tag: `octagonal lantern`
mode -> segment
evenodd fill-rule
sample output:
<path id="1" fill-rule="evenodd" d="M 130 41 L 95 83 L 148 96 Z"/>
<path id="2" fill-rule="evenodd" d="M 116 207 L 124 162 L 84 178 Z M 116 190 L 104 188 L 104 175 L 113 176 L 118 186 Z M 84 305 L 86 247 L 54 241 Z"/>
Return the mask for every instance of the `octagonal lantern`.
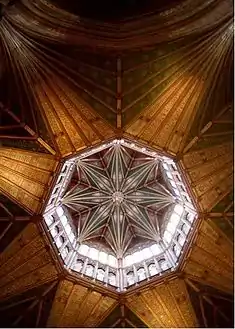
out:
<path id="1" fill-rule="evenodd" d="M 136 142 L 122 139 L 116 139 L 85 151 L 65 161 L 58 176 L 44 212 L 45 222 L 60 256 L 66 267 L 82 276 L 92 279 L 121 291 L 141 282 L 174 270 L 177 266 L 192 231 L 197 214 L 189 193 L 180 171 L 172 157 L 164 155 L 140 145 Z"/>

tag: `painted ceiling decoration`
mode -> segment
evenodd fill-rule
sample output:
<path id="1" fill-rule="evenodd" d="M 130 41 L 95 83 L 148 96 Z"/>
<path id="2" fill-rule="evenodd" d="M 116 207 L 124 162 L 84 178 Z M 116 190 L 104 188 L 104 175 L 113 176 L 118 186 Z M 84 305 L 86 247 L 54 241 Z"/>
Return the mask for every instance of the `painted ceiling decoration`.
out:
<path id="1" fill-rule="evenodd" d="M 98 282 L 117 287 L 118 291 L 122 291 L 136 283 L 148 279 L 157 274 L 161 275 L 165 271 L 175 270 L 184 251 L 185 246 L 189 244 L 196 226 L 197 214 L 187 187 L 179 170 L 173 159 L 130 141 L 122 139 L 115 139 L 102 144 L 65 161 L 58 176 L 43 214 L 46 225 L 62 259 L 67 267 L 84 275 L 91 277 Z"/>
<path id="2" fill-rule="evenodd" d="M 66 193 L 62 200 L 63 205 L 82 212 L 84 209 L 82 205 L 90 202 L 91 206 L 98 207 L 97 217 L 104 203 L 109 209 L 113 208 L 113 221 L 123 222 L 128 221 L 124 219 L 129 209 L 131 218 L 137 222 L 131 226 L 137 229 L 138 236 L 138 230 L 145 232 L 146 237 L 158 240 L 159 228 L 162 226 L 160 222 L 153 226 L 148 226 L 148 212 L 147 208 L 141 216 L 143 208 L 149 206 L 149 212 L 153 214 L 167 208 L 175 203 L 175 198 L 164 181 L 164 185 L 157 181 L 157 176 L 161 174 L 162 166 L 160 159 L 148 156 L 128 147 L 130 144 L 118 139 L 114 144 L 103 152 L 96 154 L 85 159 L 78 160 L 77 164 L 78 184 Z M 88 185 L 87 193 L 83 192 L 82 184 Z M 127 246 L 125 245 L 119 251 L 123 253 Z M 86 221 L 91 221 L 85 214 Z M 131 243 L 131 236 L 126 239 Z M 123 232 L 128 232 L 127 226 Z M 121 240 L 125 240 L 124 236 Z M 144 226 L 141 226 L 142 221 Z"/>
<path id="3" fill-rule="evenodd" d="M 119 258 L 123 256 L 135 236 L 142 236 L 148 239 L 155 241 L 159 240 L 160 229 L 163 224 L 160 219 L 160 214 L 156 222 L 151 226 L 152 222 L 148 218 L 161 211 L 166 211 L 171 206 L 175 204 L 174 196 L 170 192 L 165 186 L 157 182 L 157 175 L 161 174 L 160 170 L 161 162 L 157 159 L 148 157 L 141 153 L 135 152 L 124 144 L 117 143 L 100 153 L 94 155 L 77 161 L 78 184 L 67 192 L 62 200 L 62 204 L 78 212 L 79 217 L 78 228 L 81 241 L 91 238 L 92 232 L 98 236 L 103 234 L 99 230 L 106 226 L 108 229 L 105 234 L 105 239 L 117 256 Z M 111 226 L 107 222 L 111 216 Z M 92 227 L 93 222 L 98 224 Z M 84 185 L 89 187 L 84 189 Z"/>
<path id="4" fill-rule="evenodd" d="M 124 14 L 122 1 L 113 5 L 117 14 L 111 18 L 100 14 L 106 3 L 102 0 L 100 9 L 89 14 L 82 0 L 79 5 L 57 0 L 0 0 L 0 316 L 5 327 L 190 327 L 233 327 L 233 233 L 234 227 L 233 170 L 233 3 L 229 0 L 181 0 L 150 3 L 140 12 L 139 1 L 129 1 Z M 197 214 L 188 234 L 181 228 L 177 228 L 185 238 L 184 253 L 175 247 L 181 254 L 174 269 L 168 268 L 154 255 L 154 264 L 144 261 L 140 272 L 133 261 L 121 292 L 113 282 L 122 275 L 114 257 L 117 251 L 125 257 L 132 255 L 138 239 L 145 243 L 164 234 L 161 228 L 170 209 L 178 206 L 177 194 L 164 175 L 162 155 L 172 159 L 180 175 L 183 184 Z M 77 255 L 70 252 L 78 241 L 78 232 L 83 232 L 86 242 L 80 243 Z M 122 141 L 141 146 L 142 152 L 121 144 L 117 147 L 111 142 Z M 69 181 L 65 182 L 69 162 L 75 165 Z M 145 150 L 161 155 L 155 163 Z M 157 214 L 155 224 L 149 218 L 151 211 Z M 112 212 L 102 209 L 106 199 Z M 46 209 L 52 210 L 48 218 L 43 218 Z M 63 217 L 64 229 L 60 229 L 59 217 Z M 55 190 L 64 189 L 59 200 Z M 98 257 L 98 261 L 88 259 L 92 253 Z M 69 216 L 77 218 L 68 226 Z M 151 196 L 158 201 L 153 205 Z M 92 218 L 93 206 L 97 211 Z M 108 148 L 98 149 L 108 143 Z M 88 192 L 84 200 L 84 188 Z"/>

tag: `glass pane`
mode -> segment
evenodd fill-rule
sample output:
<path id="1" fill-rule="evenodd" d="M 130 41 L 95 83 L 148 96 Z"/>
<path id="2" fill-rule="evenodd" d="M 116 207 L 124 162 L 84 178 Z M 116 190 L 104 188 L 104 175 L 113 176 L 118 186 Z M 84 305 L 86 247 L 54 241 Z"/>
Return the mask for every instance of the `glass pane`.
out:
<path id="1" fill-rule="evenodd" d="M 187 235 L 190 229 L 190 227 L 188 225 L 184 224 L 183 223 L 181 230 Z"/>
<path id="2" fill-rule="evenodd" d="M 68 223 L 65 227 L 65 230 L 68 235 L 71 233 L 71 227 Z"/>
<path id="3" fill-rule="evenodd" d="M 68 221 L 66 216 L 64 215 L 63 214 L 60 218 L 61 221 L 64 227 L 66 225 Z"/>
<path id="4" fill-rule="evenodd" d="M 167 225 L 166 230 L 170 232 L 172 235 L 174 233 L 177 225 L 177 223 L 170 221 Z"/>
<path id="5" fill-rule="evenodd" d="M 46 222 L 49 227 L 53 222 L 54 221 L 52 216 L 47 216 L 45 219 Z"/>
<path id="6" fill-rule="evenodd" d="M 161 247 L 157 244 L 153 244 L 150 248 L 150 249 L 154 255 L 159 255 L 162 251 Z"/>
<path id="7" fill-rule="evenodd" d="M 171 185 L 175 188 L 177 187 L 174 181 L 172 180 L 170 180 Z"/>
<path id="8" fill-rule="evenodd" d="M 83 266 L 83 262 L 82 261 L 78 261 L 74 266 L 74 270 L 78 271 L 79 272 L 82 270 Z"/>
<path id="9" fill-rule="evenodd" d="M 137 273 L 139 281 L 146 279 L 146 274 L 144 268 L 141 268 L 137 270 Z"/>
<path id="10" fill-rule="evenodd" d="M 181 249 L 178 245 L 174 245 L 173 247 L 173 251 L 176 256 L 178 257 L 180 254 Z"/>
<path id="11" fill-rule="evenodd" d="M 56 211 L 59 217 L 61 217 L 64 213 L 64 211 L 62 207 L 60 206 L 56 208 Z"/>
<path id="12" fill-rule="evenodd" d="M 145 248 L 141 251 L 142 257 L 143 259 L 147 259 L 153 256 L 153 254 L 150 249 L 151 248 Z"/>
<path id="13" fill-rule="evenodd" d="M 163 271 L 168 269 L 169 268 L 168 264 L 166 260 L 160 260 L 159 263 L 160 266 Z"/>
<path id="14" fill-rule="evenodd" d="M 108 264 L 113 267 L 116 267 L 117 265 L 117 260 L 114 256 L 110 255 L 108 255 Z"/>
<path id="15" fill-rule="evenodd" d="M 73 242 L 75 240 L 75 236 L 73 232 L 70 232 L 69 237 L 70 242 Z"/>
<path id="16" fill-rule="evenodd" d="M 99 252 L 98 250 L 94 248 L 90 248 L 89 255 L 92 259 L 97 260 L 98 260 L 98 256 Z"/>
<path id="17" fill-rule="evenodd" d="M 59 232 L 59 227 L 58 226 L 54 226 L 51 230 L 51 233 L 54 238 Z"/>
<path id="18" fill-rule="evenodd" d="M 174 191 L 176 194 L 176 195 L 180 196 L 180 194 L 177 188 L 175 188 Z"/>
<path id="19" fill-rule="evenodd" d="M 69 252 L 69 251 L 66 247 L 62 250 L 61 255 L 64 260 L 67 256 Z"/>
<path id="20" fill-rule="evenodd" d="M 158 273 L 159 272 L 158 269 L 157 269 L 155 264 L 150 264 L 148 268 L 149 270 L 150 275 L 152 276 Z"/>
<path id="21" fill-rule="evenodd" d="M 134 263 L 135 263 L 139 262 L 143 260 L 143 256 L 141 252 L 139 251 L 136 252 L 132 254 L 134 255 L 132 255 Z"/>
<path id="22" fill-rule="evenodd" d="M 105 271 L 102 269 L 98 269 L 97 272 L 97 279 L 101 281 L 104 281 Z"/>
<path id="23" fill-rule="evenodd" d="M 127 275 L 127 284 L 130 285 L 134 284 L 135 283 L 135 279 L 134 274 L 133 272 L 128 272 Z"/>
<path id="24" fill-rule="evenodd" d="M 172 179 L 173 179 L 173 178 L 172 174 L 168 171 L 166 173 L 169 178 Z"/>
<path id="25" fill-rule="evenodd" d="M 59 236 L 56 240 L 56 244 L 59 249 L 62 245 L 64 241 L 62 236 Z"/>
<path id="26" fill-rule="evenodd" d="M 108 277 L 108 281 L 110 285 L 116 285 L 116 277 L 113 273 L 109 273 Z"/>
<path id="27" fill-rule="evenodd" d="M 170 222 L 174 224 L 174 225 L 176 228 L 180 220 L 180 216 L 176 213 L 172 213 L 170 220 Z"/>
<path id="28" fill-rule="evenodd" d="M 125 257 L 125 266 L 128 266 L 133 264 L 134 262 L 133 255 L 129 255 Z"/>
<path id="29" fill-rule="evenodd" d="M 180 217 L 183 212 L 183 206 L 179 204 L 174 207 L 174 211 L 179 215 L 180 215 Z"/>
<path id="30" fill-rule="evenodd" d="M 172 235 L 167 231 L 165 231 L 163 236 L 164 240 L 168 243 L 171 241 Z"/>
<path id="31" fill-rule="evenodd" d="M 87 245 L 81 245 L 78 250 L 79 253 L 85 256 L 88 254 L 89 248 Z"/>
<path id="32" fill-rule="evenodd" d="M 92 265 L 87 265 L 85 272 L 85 274 L 89 276 L 93 276 L 94 268 Z"/>
<path id="33" fill-rule="evenodd" d="M 187 215 L 187 219 L 189 222 L 193 222 L 193 220 L 195 216 L 192 214 L 188 213 Z"/>
<path id="34" fill-rule="evenodd" d="M 99 261 L 105 264 L 107 263 L 107 259 L 108 255 L 104 252 L 100 252 L 99 255 Z"/>
<path id="35" fill-rule="evenodd" d="M 180 245 L 183 246 L 184 242 L 185 242 L 186 238 L 181 235 L 179 235 L 178 239 L 177 239 Z"/>
<path id="36" fill-rule="evenodd" d="M 167 164 L 163 162 L 163 167 L 167 170 L 169 170 L 169 168 Z"/>

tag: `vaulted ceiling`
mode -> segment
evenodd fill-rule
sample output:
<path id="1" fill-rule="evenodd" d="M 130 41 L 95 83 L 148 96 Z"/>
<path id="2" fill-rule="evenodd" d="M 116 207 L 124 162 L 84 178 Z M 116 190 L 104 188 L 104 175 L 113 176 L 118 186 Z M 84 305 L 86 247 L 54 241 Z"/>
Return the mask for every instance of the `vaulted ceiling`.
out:
<path id="1" fill-rule="evenodd" d="M 233 291 L 233 51 L 233 9 L 231 0 L 193 0 L 161 2 L 155 8 L 150 0 L 145 15 L 139 17 L 140 7 L 137 1 L 130 2 L 125 14 L 135 18 L 112 17 L 112 22 L 96 13 L 89 15 L 85 7 L 73 7 L 72 1 L 66 1 L 66 6 L 60 1 L 29 0 L 9 1 L 0 1 L 0 218 L 0 313 L 3 326 L 103 327 L 178 327 L 213 326 L 232 327 Z M 120 294 L 68 272 L 63 267 L 41 224 L 42 211 L 62 160 L 66 157 L 111 138 L 122 136 L 131 138 L 173 155 L 185 174 L 185 179 L 189 182 L 199 213 L 197 228 L 192 243 L 175 274 L 151 280 Z"/>

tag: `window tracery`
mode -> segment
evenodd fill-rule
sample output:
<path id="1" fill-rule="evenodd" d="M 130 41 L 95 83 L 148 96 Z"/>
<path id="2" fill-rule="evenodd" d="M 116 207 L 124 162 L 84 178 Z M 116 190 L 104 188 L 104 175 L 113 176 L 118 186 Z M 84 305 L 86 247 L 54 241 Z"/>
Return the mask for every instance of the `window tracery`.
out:
<path id="1" fill-rule="evenodd" d="M 108 274 L 108 283 L 113 286 L 117 285 L 116 284 L 116 275 L 115 274 L 111 272 L 111 273 Z"/>
<path id="2" fill-rule="evenodd" d="M 138 280 L 141 281 L 146 279 L 146 273 L 144 268 L 140 268 L 137 270 Z"/>
<path id="3" fill-rule="evenodd" d="M 135 283 L 135 279 L 134 272 L 128 272 L 126 276 L 127 276 L 127 284 L 130 285 L 134 284 Z"/>
<path id="4" fill-rule="evenodd" d="M 73 269 L 76 271 L 81 272 L 83 268 L 84 264 L 84 262 L 79 260 L 79 261 L 76 262 Z"/>
<path id="5" fill-rule="evenodd" d="M 196 213 L 177 167 L 173 160 L 166 157 L 161 157 L 155 152 L 124 140 L 115 140 L 85 152 L 73 159 L 69 159 L 64 165 L 53 190 L 44 215 L 46 224 L 66 265 L 71 263 L 72 268 L 102 282 L 118 287 L 120 274 L 128 286 L 136 282 L 144 280 L 148 277 L 170 269 L 179 256 L 195 219 Z M 160 234 L 157 211 L 169 207 L 173 210 L 166 212 L 164 231 Z M 73 188 L 68 190 L 71 178 L 75 170 L 81 181 L 87 181 L 80 189 Z M 134 234 L 144 240 L 140 246 L 129 248 L 130 242 L 134 240 Z M 159 170 L 165 170 L 161 173 L 167 180 L 166 186 L 159 184 L 156 178 Z M 106 246 L 92 244 L 92 238 L 100 237 L 105 241 Z M 73 217 L 74 212 L 77 216 L 78 229 L 74 232 Z M 83 261 L 71 261 L 73 253 L 77 253 Z M 122 239 L 117 240 L 117 231 L 121 235 Z M 86 208 L 90 209 L 87 214 Z M 123 244 L 118 244 L 120 240 Z"/>
<path id="6" fill-rule="evenodd" d="M 158 261 L 160 268 L 164 271 L 168 269 L 169 267 L 168 261 L 165 259 L 163 258 Z"/>
<path id="7" fill-rule="evenodd" d="M 153 276 L 159 273 L 158 269 L 157 269 L 155 264 L 153 263 L 149 265 L 148 268 L 150 275 Z"/>
<path id="8" fill-rule="evenodd" d="M 94 270 L 95 269 L 93 265 L 89 264 L 86 266 L 85 274 L 91 277 L 93 276 Z"/>
<path id="9" fill-rule="evenodd" d="M 104 281 L 105 273 L 106 272 L 102 269 L 98 268 L 97 271 L 97 279 L 101 281 Z"/>

